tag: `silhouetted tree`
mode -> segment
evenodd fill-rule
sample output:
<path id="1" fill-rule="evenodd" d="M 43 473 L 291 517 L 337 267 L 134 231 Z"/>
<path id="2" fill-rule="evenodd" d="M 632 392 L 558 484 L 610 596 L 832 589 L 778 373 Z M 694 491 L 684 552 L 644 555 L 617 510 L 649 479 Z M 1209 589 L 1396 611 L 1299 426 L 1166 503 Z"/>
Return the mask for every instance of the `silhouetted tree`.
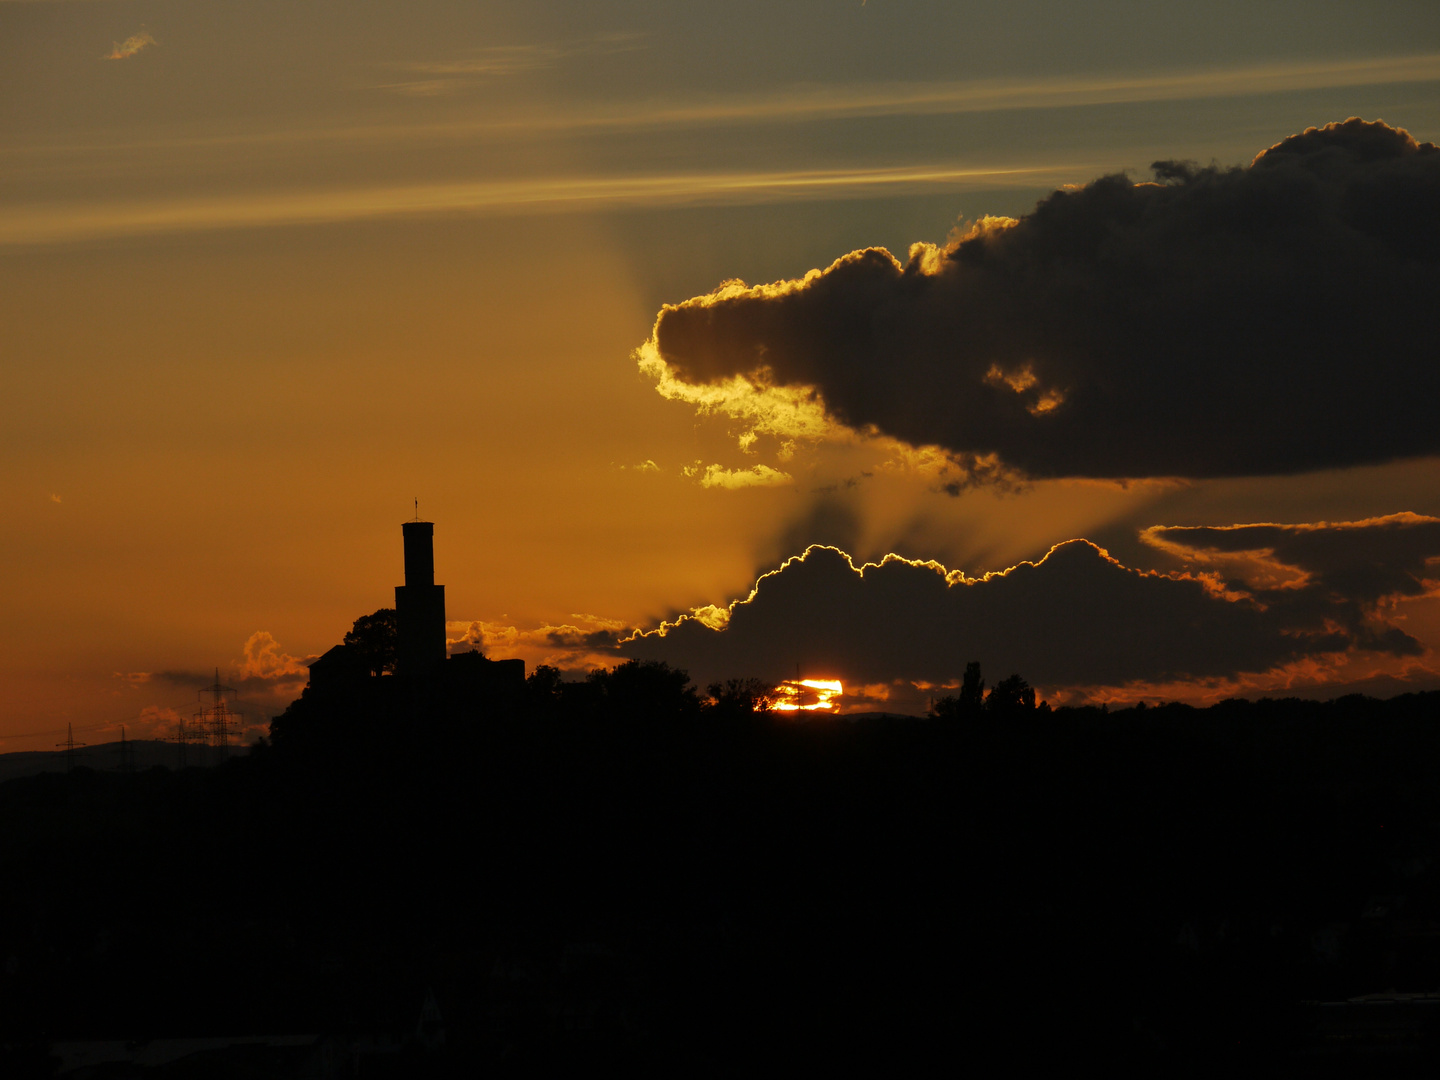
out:
<path id="1" fill-rule="evenodd" d="M 770 712 L 776 698 L 776 685 L 760 678 L 734 678 L 710 684 L 707 688 L 709 699 L 704 706 L 706 711 L 717 716 L 732 717 L 746 717 Z"/>
<path id="2" fill-rule="evenodd" d="M 996 684 L 985 701 L 985 709 L 993 715 L 1001 717 L 1011 717 L 1033 712 L 1036 706 L 1035 691 L 1019 674 L 1013 674 Z"/>
<path id="3" fill-rule="evenodd" d="M 978 716 L 983 711 L 985 683 L 981 673 L 981 664 L 975 660 L 967 664 L 959 694 L 947 696 L 932 702 L 930 712 L 932 716 L 950 719 L 966 717 L 972 718 Z"/>
<path id="4" fill-rule="evenodd" d="M 555 667 L 548 665 L 538 665 L 526 679 L 526 693 L 531 702 L 537 704 L 549 704 L 558 699 L 561 692 L 562 679 L 561 672 Z"/>
<path id="5" fill-rule="evenodd" d="M 963 713 L 974 714 L 979 712 L 984 702 L 985 682 L 981 675 L 981 664 L 977 661 L 971 661 L 967 665 L 963 678 L 959 696 L 959 705 Z"/>
<path id="6" fill-rule="evenodd" d="M 610 670 L 596 669 L 587 676 L 586 684 L 599 694 L 604 709 L 613 719 L 649 722 L 666 722 L 695 716 L 699 710 L 699 698 L 685 670 L 672 668 L 663 661 L 630 660 Z"/>
<path id="7" fill-rule="evenodd" d="M 956 695 L 948 695 L 931 701 L 929 711 L 931 717 L 942 719 L 956 719 L 961 716 Z"/>
<path id="8" fill-rule="evenodd" d="M 395 670 L 398 624 L 396 610 L 391 608 L 382 608 L 369 615 L 360 617 L 354 622 L 352 630 L 346 633 L 342 643 L 355 651 L 357 656 L 372 675 L 391 673 Z"/>

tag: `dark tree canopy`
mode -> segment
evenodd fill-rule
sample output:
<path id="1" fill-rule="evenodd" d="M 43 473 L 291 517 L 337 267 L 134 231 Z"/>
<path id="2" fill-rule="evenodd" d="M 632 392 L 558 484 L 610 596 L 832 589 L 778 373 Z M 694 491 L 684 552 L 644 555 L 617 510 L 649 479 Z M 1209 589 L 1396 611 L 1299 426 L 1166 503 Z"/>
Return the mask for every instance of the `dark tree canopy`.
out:
<path id="1" fill-rule="evenodd" d="M 737 716 L 770 712 L 776 700 L 777 688 L 774 683 L 758 678 L 732 678 L 721 682 L 712 683 L 707 687 L 708 701 L 705 706 L 707 711 L 716 715 Z"/>
<path id="2" fill-rule="evenodd" d="M 995 685 L 985 701 L 985 708 L 993 714 L 1004 717 L 1015 716 L 1035 711 L 1036 705 L 1036 697 L 1034 689 L 1018 674 L 1012 674 Z"/>
<path id="3" fill-rule="evenodd" d="M 663 661 L 630 660 L 611 669 L 596 669 L 589 674 L 586 683 L 602 710 L 614 717 L 652 723 L 670 721 L 693 717 L 699 710 L 699 698 L 686 670 L 673 668 Z"/>
<path id="4" fill-rule="evenodd" d="M 357 656 L 372 675 L 390 674 L 395 670 L 398 623 L 396 611 L 392 608 L 382 608 L 369 615 L 363 616 L 354 621 L 352 630 L 347 632 L 343 640 L 344 645 L 354 650 Z"/>
<path id="5" fill-rule="evenodd" d="M 1017 717 L 1037 711 L 1035 690 L 1018 674 L 1013 674 L 997 683 L 987 696 L 979 662 L 971 661 L 967 665 L 959 693 L 933 700 L 930 711 L 931 716 L 944 719 L 975 718 L 985 713 L 1002 718 Z M 1038 711 L 1049 713 L 1049 707 L 1042 701 Z"/>
<path id="6" fill-rule="evenodd" d="M 985 704 L 985 682 L 982 676 L 980 662 L 972 661 L 967 664 L 959 694 L 946 696 L 932 702 L 930 713 L 934 716 L 947 719 L 972 718 L 981 714 Z"/>
<path id="7" fill-rule="evenodd" d="M 982 706 L 984 697 L 985 683 L 981 675 L 981 664 L 977 661 L 972 661 L 967 664 L 958 700 L 961 712 L 976 713 Z"/>
<path id="8" fill-rule="evenodd" d="M 562 673 L 552 665 L 538 665 L 526 680 L 527 694 L 534 702 L 549 702 L 559 697 L 563 680 Z"/>

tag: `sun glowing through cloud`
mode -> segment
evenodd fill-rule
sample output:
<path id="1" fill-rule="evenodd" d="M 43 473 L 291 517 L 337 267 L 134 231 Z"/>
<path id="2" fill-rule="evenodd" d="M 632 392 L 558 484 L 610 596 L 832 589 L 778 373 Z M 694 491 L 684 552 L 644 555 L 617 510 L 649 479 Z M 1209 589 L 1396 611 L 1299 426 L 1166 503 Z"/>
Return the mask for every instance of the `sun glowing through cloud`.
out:
<path id="1" fill-rule="evenodd" d="M 777 699 L 770 707 L 776 712 L 834 712 L 838 707 L 838 701 L 844 695 L 841 680 L 809 679 L 786 680 L 777 687 Z"/>

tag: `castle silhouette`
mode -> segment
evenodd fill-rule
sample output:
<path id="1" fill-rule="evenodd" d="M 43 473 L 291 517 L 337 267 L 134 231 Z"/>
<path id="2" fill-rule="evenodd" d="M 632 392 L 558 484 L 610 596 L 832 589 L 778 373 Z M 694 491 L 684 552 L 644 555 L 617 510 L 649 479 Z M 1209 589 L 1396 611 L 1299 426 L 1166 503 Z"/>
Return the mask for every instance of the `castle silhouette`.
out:
<path id="1" fill-rule="evenodd" d="M 330 649 L 309 666 L 309 689 L 316 693 L 369 691 L 384 694 L 401 694 L 413 700 L 432 700 L 445 697 L 481 701 L 512 700 L 524 690 L 525 666 L 523 659 L 490 660 L 477 650 L 447 655 L 444 585 L 435 584 L 433 522 L 416 520 L 402 523 L 405 584 L 395 587 L 394 672 L 375 674 L 354 645 L 342 643 Z"/>

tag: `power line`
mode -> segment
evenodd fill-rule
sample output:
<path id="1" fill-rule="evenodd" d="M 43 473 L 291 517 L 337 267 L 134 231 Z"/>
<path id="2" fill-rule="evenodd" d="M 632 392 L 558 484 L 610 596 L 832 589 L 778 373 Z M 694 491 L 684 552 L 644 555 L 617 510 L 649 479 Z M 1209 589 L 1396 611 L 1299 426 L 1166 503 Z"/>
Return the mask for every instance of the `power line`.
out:
<path id="1" fill-rule="evenodd" d="M 0 734 L 0 740 L 39 737 L 43 737 L 58 734 L 63 730 L 68 730 L 73 726 L 67 722 L 67 729 L 56 728 L 26 733 L 10 733 Z M 105 722 L 97 722 L 97 723 L 79 726 L 82 732 L 96 730 L 114 726 L 113 724 Z"/>

